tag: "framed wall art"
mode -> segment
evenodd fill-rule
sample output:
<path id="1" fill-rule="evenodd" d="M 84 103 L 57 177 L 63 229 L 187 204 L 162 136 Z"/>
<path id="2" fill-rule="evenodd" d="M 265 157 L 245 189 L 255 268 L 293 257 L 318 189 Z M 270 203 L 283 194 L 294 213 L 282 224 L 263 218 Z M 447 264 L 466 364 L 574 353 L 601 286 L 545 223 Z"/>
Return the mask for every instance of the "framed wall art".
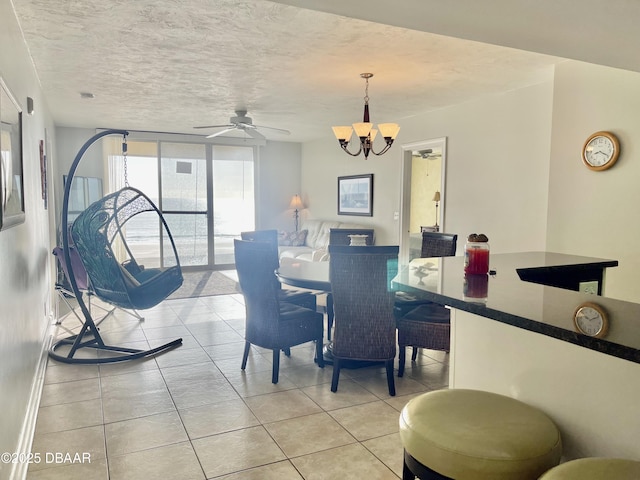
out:
<path id="1" fill-rule="evenodd" d="M 338 178 L 338 215 L 373 216 L 373 174 L 365 174 L 363 175 L 343 176 Z"/>
<path id="2" fill-rule="evenodd" d="M 0 78 L 0 227 L 4 229 L 24 222 L 25 214 L 23 172 L 22 125 L 22 109 L 9 90 L 2 78 Z"/>

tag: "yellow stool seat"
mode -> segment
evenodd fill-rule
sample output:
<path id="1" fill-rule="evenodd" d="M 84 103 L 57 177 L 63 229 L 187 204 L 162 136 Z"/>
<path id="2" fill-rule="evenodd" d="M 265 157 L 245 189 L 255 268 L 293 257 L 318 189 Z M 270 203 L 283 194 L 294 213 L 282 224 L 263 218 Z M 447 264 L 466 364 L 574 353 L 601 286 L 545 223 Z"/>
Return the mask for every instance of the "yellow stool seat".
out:
<path id="1" fill-rule="evenodd" d="M 584 458 L 567 462 L 553 468 L 543 475 L 539 480 L 636 480 L 640 479 L 640 462 L 631 460 L 612 458 Z"/>
<path id="2" fill-rule="evenodd" d="M 405 452 L 421 465 L 442 475 L 457 480 L 534 480 L 559 463 L 562 451 L 561 436 L 556 426 L 547 415 L 535 408 L 513 398 L 489 392 L 460 389 L 433 391 L 416 397 L 407 403 L 400 414 L 400 436 Z"/>

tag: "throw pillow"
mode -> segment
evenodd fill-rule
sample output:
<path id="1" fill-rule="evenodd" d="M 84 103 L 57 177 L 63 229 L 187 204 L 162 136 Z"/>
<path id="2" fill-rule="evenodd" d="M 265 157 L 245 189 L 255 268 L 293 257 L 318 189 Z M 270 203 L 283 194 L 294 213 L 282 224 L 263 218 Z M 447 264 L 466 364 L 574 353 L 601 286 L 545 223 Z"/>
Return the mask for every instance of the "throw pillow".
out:
<path id="1" fill-rule="evenodd" d="M 300 230 L 302 231 L 286 232 L 280 232 L 278 244 L 281 246 L 304 246 L 307 236 L 308 230 Z"/>

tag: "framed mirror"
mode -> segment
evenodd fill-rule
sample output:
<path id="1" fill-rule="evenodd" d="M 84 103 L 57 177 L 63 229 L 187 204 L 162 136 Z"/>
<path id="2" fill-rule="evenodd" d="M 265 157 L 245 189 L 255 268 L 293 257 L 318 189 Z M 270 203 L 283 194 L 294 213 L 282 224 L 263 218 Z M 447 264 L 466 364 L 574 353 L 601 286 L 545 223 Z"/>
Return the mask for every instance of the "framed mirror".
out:
<path id="1" fill-rule="evenodd" d="M 2 78 L 0 78 L 0 228 L 4 229 L 24 222 L 25 216 L 23 170 L 22 125 L 22 109 L 9 90 Z"/>

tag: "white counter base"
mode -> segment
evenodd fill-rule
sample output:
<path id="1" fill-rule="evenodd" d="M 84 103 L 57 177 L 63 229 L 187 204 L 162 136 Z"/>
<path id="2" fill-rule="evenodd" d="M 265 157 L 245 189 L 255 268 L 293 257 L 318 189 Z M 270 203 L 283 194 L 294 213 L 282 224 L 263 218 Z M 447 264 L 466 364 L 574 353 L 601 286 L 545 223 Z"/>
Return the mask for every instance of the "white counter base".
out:
<path id="1" fill-rule="evenodd" d="M 562 434 L 565 460 L 594 456 L 620 457 L 640 461 L 640 364 L 634 363 L 463 311 L 452 308 L 451 318 L 450 388 L 473 388 L 507 395 L 537 407 L 546 412 L 557 424 Z"/>

